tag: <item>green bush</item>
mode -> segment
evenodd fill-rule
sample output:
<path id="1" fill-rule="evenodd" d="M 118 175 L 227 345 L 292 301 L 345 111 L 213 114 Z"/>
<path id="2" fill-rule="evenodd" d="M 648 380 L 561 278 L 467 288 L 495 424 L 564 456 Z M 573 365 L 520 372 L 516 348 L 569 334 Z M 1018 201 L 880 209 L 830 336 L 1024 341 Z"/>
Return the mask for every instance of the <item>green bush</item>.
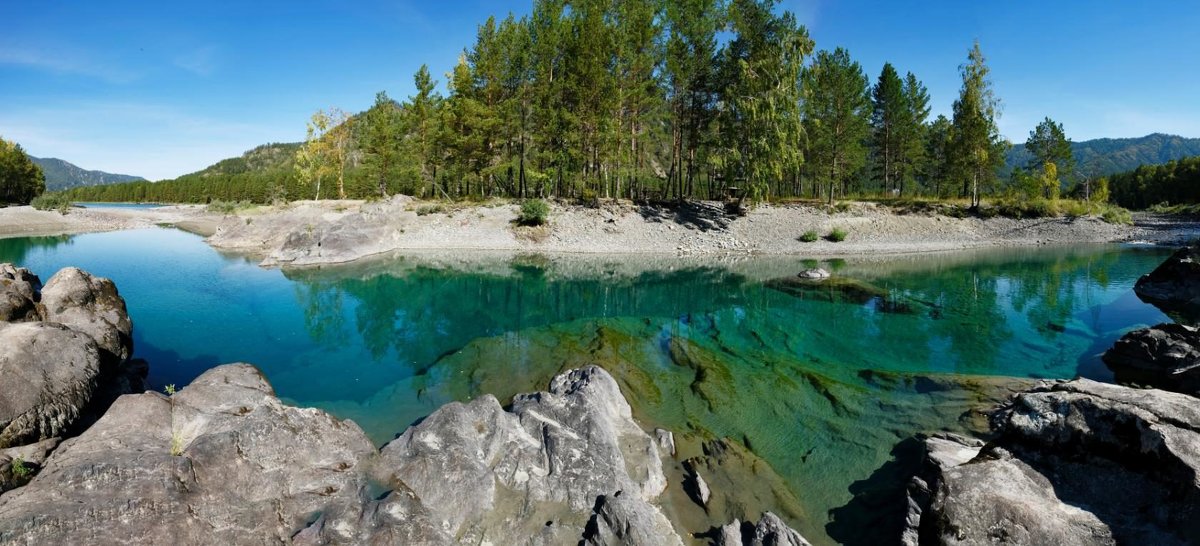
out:
<path id="1" fill-rule="evenodd" d="M 416 210 L 416 214 L 419 216 L 423 216 L 431 214 L 441 213 L 445 212 L 445 207 L 440 204 L 434 204 L 430 205 L 423 205 L 419 206 Z"/>
<path id="2" fill-rule="evenodd" d="M 55 210 L 62 214 L 67 214 L 72 206 L 71 201 L 66 194 L 58 192 L 52 193 L 44 193 L 32 199 L 30 204 L 36 209 L 46 211 Z"/>
<path id="3" fill-rule="evenodd" d="M 248 201 L 229 201 L 213 200 L 206 206 L 207 212 L 228 215 L 237 212 L 238 210 L 250 208 L 253 205 Z"/>
<path id="4" fill-rule="evenodd" d="M 11 470 L 14 477 L 20 479 L 28 478 L 32 473 L 32 469 L 21 457 L 17 457 L 11 460 Z"/>
<path id="5" fill-rule="evenodd" d="M 1100 217 L 1106 222 L 1113 224 L 1133 225 L 1131 213 L 1127 210 L 1121 207 L 1113 205 L 1106 205 Z"/>
<path id="6" fill-rule="evenodd" d="M 840 242 L 845 240 L 847 236 L 847 232 L 840 228 L 835 228 L 827 235 L 826 239 L 832 242 Z"/>
<path id="7" fill-rule="evenodd" d="M 519 225 L 528 226 L 539 226 L 547 223 L 549 212 L 549 205 L 544 201 L 540 199 L 531 199 L 522 203 L 517 221 Z"/>
<path id="8" fill-rule="evenodd" d="M 802 234 L 799 238 L 800 241 L 808 243 L 817 241 L 819 237 L 818 233 L 814 230 L 808 230 Z"/>

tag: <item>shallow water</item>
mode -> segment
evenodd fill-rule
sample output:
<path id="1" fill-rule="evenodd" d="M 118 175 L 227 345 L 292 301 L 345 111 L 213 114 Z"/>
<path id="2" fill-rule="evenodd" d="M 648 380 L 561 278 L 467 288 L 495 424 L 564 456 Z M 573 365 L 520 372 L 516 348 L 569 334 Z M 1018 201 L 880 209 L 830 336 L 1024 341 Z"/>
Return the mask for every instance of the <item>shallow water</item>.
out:
<path id="1" fill-rule="evenodd" d="M 558 370 L 594 362 L 616 374 L 639 419 L 677 432 L 683 453 L 698 454 L 703 441 L 725 437 L 762 460 L 709 480 L 735 483 L 740 471 L 767 485 L 715 509 L 711 520 L 685 502 L 668 507 L 694 531 L 711 521 L 768 508 L 782 513 L 813 542 L 869 543 L 898 525 L 895 483 L 911 463 L 911 434 L 939 430 L 981 430 L 979 411 L 1022 383 L 1013 378 L 1112 378 L 1098 355 L 1127 330 L 1167 319 L 1131 294 L 1132 283 L 1170 254 L 1165 248 L 1107 246 L 999 250 L 823 263 L 854 283 L 843 290 L 798 286 L 786 280 L 813 263 L 790 258 L 736 260 L 605 257 L 415 256 L 331 269 L 290 271 L 266 270 L 245 259 L 217 253 L 195 236 L 166 228 L 72 236 L 0 240 L 0 260 L 20 263 L 46 279 L 59 268 L 71 264 L 116 281 L 135 323 L 135 355 L 150 361 L 152 385 L 184 384 L 214 364 L 243 360 L 260 366 L 282 398 L 354 419 L 380 444 L 446 401 L 491 393 L 504 401 L 515 392 L 539 389 Z"/>
<path id="2" fill-rule="evenodd" d="M 73 205 L 85 208 L 94 208 L 141 209 L 147 209 L 163 207 L 165 205 L 153 203 L 127 203 L 105 202 L 77 202 Z"/>

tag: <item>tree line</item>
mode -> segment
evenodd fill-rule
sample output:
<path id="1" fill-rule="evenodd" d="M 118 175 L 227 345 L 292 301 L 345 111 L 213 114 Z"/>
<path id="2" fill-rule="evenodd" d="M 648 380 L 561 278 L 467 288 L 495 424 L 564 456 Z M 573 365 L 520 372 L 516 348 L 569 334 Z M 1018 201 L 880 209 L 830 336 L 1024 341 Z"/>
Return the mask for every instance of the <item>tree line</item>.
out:
<path id="1" fill-rule="evenodd" d="M 1026 178 L 1001 179 L 998 174 L 1009 146 L 998 132 L 999 105 L 979 43 L 974 44 L 961 68 L 962 86 L 950 116 L 932 119 L 929 92 L 917 76 L 885 63 L 874 82 L 844 48 L 817 51 L 806 29 L 774 0 L 535 0 L 529 16 L 487 19 L 446 77 L 445 96 L 426 65 L 414 74 L 415 94 L 399 102 L 380 91 L 369 110 L 352 115 L 337 109 L 317 112 L 308 123 L 306 140 L 287 161 L 243 173 L 199 173 L 168 182 L 75 189 L 74 198 L 175 201 L 370 198 L 400 193 L 429 198 L 474 199 L 497 197 L 616 198 L 658 200 L 748 195 L 752 200 L 802 198 L 829 200 L 855 196 L 962 197 L 977 205 L 982 196 L 1021 193 L 1013 187 L 1030 184 Z M 1024 175 L 1048 186 L 1066 176 L 1065 164 L 1048 174 L 1044 153 Z"/>
<path id="2" fill-rule="evenodd" d="M 1157 205 L 1175 205 L 1200 203 L 1200 155 L 1166 163 L 1161 165 L 1148 165 L 1139 167 L 1135 170 L 1110 176 L 1108 181 L 1113 201 L 1124 207 L 1138 209 L 1148 208 Z"/>
<path id="3" fill-rule="evenodd" d="M 0 138 L 0 205 L 9 204 L 28 204 L 31 200 L 44 192 L 45 188 L 45 178 L 42 169 L 32 161 L 19 144 Z"/>

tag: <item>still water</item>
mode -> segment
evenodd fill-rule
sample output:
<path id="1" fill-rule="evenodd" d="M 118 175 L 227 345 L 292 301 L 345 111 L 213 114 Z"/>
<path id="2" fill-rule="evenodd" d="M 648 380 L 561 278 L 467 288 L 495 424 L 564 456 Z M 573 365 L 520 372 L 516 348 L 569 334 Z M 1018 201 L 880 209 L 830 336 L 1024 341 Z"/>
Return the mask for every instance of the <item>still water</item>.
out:
<path id="1" fill-rule="evenodd" d="M 870 543 L 879 529 L 891 531 L 904 504 L 895 485 L 911 463 L 913 433 L 941 430 L 983 430 L 980 412 L 1027 378 L 1112 378 L 1098 356 L 1126 330 L 1167 320 L 1161 312 L 1139 301 L 1130 290 L 1135 280 L 1169 256 L 1169 249 L 1116 246 L 994 250 L 883 259 L 812 262 L 790 257 L 733 260 L 619 257 L 463 256 L 427 255 L 389 258 L 354 266 L 293 271 L 259 268 L 253 260 L 217 253 L 196 236 L 167 228 L 70 236 L 0 240 L 0 260 L 24 265 L 45 279 L 69 264 L 115 280 L 134 321 L 135 356 L 149 360 L 153 387 L 184 384 L 215 364 L 242 361 L 259 365 L 282 398 L 296 404 L 319 407 L 359 423 L 380 445 L 445 402 L 492 392 L 503 402 L 516 392 L 540 389 L 561 369 L 595 362 L 614 373 L 642 423 L 674 430 L 683 450 L 699 453 L 701 443 L 727 437 L 754 460 L 730 471 L 730 479 L 747 472 L 759 487 L 729 513 L 771 509 L 782 514 L 814 543 Z M 846 280 L 836 287 L 796 285 L 795 272 L 819 264 Z M 702 522 L 704 516 L 680 502 L 677 519 Z"/>

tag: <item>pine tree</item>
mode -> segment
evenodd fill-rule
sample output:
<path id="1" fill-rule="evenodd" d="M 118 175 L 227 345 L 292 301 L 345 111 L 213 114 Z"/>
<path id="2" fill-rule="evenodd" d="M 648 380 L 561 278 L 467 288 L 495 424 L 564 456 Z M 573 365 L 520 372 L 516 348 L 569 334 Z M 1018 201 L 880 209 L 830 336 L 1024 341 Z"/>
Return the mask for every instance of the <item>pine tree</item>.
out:
<path id="1" fill-rule="evenodd" d="M 927 183 L 932 185 L 932 195 L 936 198 L 944 197 L 942 184 L 951 177 L 953 170 L 953 159 L 950 153 L 952 142 L 953 127 L 951 121 L 943 115 L 939 115 L 927 128 L 924 142 L 927 170 Z"/>
<path id="2" fill-rule="evenodd" d="M 613 193 L 617 198 L 622 195 L 621 178 L 628 178 L 627 189 L 631 191 L 639 179 L 646 163 L 645 141 L 648 131 L 645 121 L 659 107 L 662 87 L 657 74 L 663 53 L 657 41 L 662 29 L 659 23 L 662 15 L 661 3 L 651 0 L 625 0 L 616 3 L 616 25 L 615 60 L 617 95 L 616 124 L 616 143 L 617 149 Z"/>
<path id="3" fill-rule="evenodd" d="M 832 204 L 838 187 L 845 194 L 847 181 L 865 164 L 866 150 L 863 144 L 869 134 L 869 116 L 871 105 L 868 80 L 860 65 L 851 59 L 849 54 L 844 48 L 837 48 L 834 52 L 824 51 L 817 52 L 813 65 L 804 73 L 805 109 L 809 150 L 808 157 L 810 174 L 826 183 L 828 202 Z"/>
<path id="4" fill-rule="evenodd" d="M 400 106 L 387 96 L 386 92 L 381 91 L 376 96 L 376 103 L 365 113 L 360 148 L 365 155 L 367 172 L 367 176 L 374 181 L 379 197 L 387 197 L 389 182 L 396 180 L 400 162 L 400 157 L 403 135 L 405 131 L 402 122 Z"/>
<path id="5" fill-rule="evenodd" d="M 414 82 L 417 92 L 404 107 L 404 114 L 407 119 L 405 124 L 408 129 L 406 156 L 414 160 L 418 168 L 418 174 L 422 189 L 428 184 L 430 198 L 436 195 L 435 187 L 438 163 L 436 162 L 439 113 L 441 98 L 435 91 L 436 83 L 432 78 L 426 65 L 422 65 L 414 75 Z"/>
<path id="6" fill-rule="evenodd" d="M 999 114 L 999 104 L 988 78 L 989 71 L 977 40 L 968 55 L 968 62 L 960 67 L 963 83 L 959 97 L 953 105 L 953 139 L 950 153 L 955 160 L 954 174 L 963 181 L 963 195 L 970 197 L 973 209 L 980 205 L 981 194 L 995 182 L 997 168 L 1003 164 L 1006 145 L 999 136 L 996 120 Z"/>
<path id="7" fill-rule="evenodd" d="M 890 63 L 885 63 L 876 84 L 872 89 L 872 138 L 881 189 L 887 192 L 897 189 L 901 172 L 902 134 L 907 108 L 904 84 L 898 73 Z"/>
<path id="8" fill-rule="evenodd" d="M 1057 185 L 1059 177 L 1069 181 L 1074 175 L 1075 164 L 1070 141 L 1066 137 L 1061 123 L 1057 123 L 1047 117 L 1032 130 L 1026 143 L 1026 149 L 1032 156 L 1027 167 L 1031 172 L 1044 171 L 1047 164 L 1054 164 L 1056 176 L 1055 181 Z M 1045 190 L 1045 197 L 1050 198 L 1051 189 L 1047 186 Z M 1056 188 L 1052 191 L 1057 194 L 1060 188 Z"/>
<path id="9" fill-rule="evenodd" d="M 718 0 L 682 0 L 666 4 L 667 31 L 664 74 L 670 108 L 670 121 L 669 166 L 667 170 L 667 194 L 673 193 L 682 200 L 687 186 L 693 186 L 700 150 L 709 137 L 715 114 L 714 103 L 716 79 L 714 68 L 717 58 L 717 32 L 723 25 L 723 18 Z"/>
<path id="10" fill-rule="evenodd" d="M 898 159 L 899 167 L 898 178 L 899 194 L 904 196 L 906 184 L 916 181 L 917 177 L 925 170 L 927 165 L 926 154 L 926 122 L 931 110 L 929 106 L 930 99 L 927 89 L 910 71 L 904 80 L 904 110 L 898 130 L 899 134 Z"/>

